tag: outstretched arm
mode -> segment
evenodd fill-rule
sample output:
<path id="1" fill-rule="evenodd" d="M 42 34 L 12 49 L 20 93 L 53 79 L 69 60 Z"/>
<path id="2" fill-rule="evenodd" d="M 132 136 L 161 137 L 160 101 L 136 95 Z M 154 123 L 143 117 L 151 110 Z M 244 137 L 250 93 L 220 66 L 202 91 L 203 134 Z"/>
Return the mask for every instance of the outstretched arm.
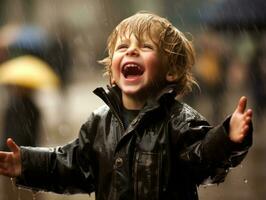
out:
<path id="1" fill-rule="evenodd" d="M 12 152 L 6 152 L 0 151 L 0 175 L 2 175 L 10 177 L 16 177 L 20 175 L 21 173 L 21 160 L 20 149 L 14 141 L 10 138 L 8 138 L 7 141 L 7 145 L 11 151 Z"/>
<path id="2" fill-rule="evenodd" d="M 230 140 L 236 143 L 241 143 L 244 139 L 247 134 L 250 127 L 251 120 L 252 116 L 252 111 L 251 109 L 247 109 L 246 111 L 247 98 L 243 96 L 244 97 L 241 97 L 237 106 L 233 114 L 232 115 L 230 122 L 229 132 L 229 136 Z"/>

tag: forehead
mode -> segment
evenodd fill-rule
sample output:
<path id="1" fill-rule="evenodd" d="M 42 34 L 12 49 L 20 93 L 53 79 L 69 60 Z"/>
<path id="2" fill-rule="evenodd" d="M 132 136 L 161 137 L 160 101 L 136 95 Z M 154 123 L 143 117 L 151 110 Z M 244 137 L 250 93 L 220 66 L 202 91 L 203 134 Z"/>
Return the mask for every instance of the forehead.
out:
<path id="1" fill-rule="evenodd" d="M 143 32 L 142 34 L 138 34 L 128 31 L 121 33 L 117 35 L 117 39 L 116 40 L 117 42 L 122 41 L 136 40 L 140 42 L 145 41 L 157 41 L 157 38 L 155 34 L 153 33 Z"/>
<path id="2" fill-rule="evenodd" d="M 138 41 L 151 41 L 157 44 L 160 36 L 160 31 L 158 30 L 158 26 L 152 25 L 141 27 L 137 27 L 133 25 L 131 26 L 122 26 L 117 29 L 117 34 L 116 41 L 121 41 L 128 40 L 133 38 L 137 40 Z"/>

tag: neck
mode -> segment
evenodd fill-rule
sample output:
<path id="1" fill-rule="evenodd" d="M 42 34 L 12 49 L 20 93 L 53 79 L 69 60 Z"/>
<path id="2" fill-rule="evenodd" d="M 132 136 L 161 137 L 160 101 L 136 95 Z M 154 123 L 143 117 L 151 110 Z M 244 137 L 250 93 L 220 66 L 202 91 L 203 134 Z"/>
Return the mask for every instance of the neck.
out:
<path id="1" fill-rule="evenodd" d="M 146 101 L 145 99 L 137 97 L 129 96 L 131 95 L 122 94 L 122 99 L 123 105 L 126 109 L 133 110 L 141 110 L 143 108 Z"/>

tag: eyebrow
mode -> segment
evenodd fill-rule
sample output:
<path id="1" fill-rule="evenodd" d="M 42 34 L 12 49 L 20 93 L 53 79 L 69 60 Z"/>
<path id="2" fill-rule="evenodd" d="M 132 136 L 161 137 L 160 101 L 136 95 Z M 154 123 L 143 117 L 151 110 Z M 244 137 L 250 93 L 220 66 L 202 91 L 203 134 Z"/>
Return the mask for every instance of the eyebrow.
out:
<path id="1" fill-rule="evenodd" d="M 122 42 L 129 41 L 131 39 L 127 38 L 123 37 L 123 39 L 121 36 L 120 39 L 119 37 L 117 41 Z"/>

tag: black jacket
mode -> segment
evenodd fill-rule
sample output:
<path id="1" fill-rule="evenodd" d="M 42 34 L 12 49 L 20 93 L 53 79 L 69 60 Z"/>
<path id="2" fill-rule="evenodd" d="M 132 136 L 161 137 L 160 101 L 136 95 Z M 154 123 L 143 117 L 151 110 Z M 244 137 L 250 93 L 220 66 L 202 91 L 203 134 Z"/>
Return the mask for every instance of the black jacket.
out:
<path id="1" fill-rule="evenodd" d="M 18 184 L 38 190 L 52 191 L 58 193 L 88 193 L 95 192 L 97 200 L 118 200 L 127 199 L 150 200 L 163 199 L 194 200 L 198 199 L 197 186 L 203 183 L 219 183 L 223 181 L 230 167 L 234 167 L 241 162 L 251 145 L 252 136 L 250 132 L 242 144 L 233 144 L 228 137 L 228 131 L 229 117 L 222 125 L 212 128 L 205 119 L 196 111 L 187 105 L 179 102 L 174 99 L 175 94 L 171 88 L 166 88 L 156 100 L 148 101 L 145 107 L 131 123 L 127 129 L 124 128 L 121 112 L 120 94 L 113 88 L 109 88 L 108 92 L 101 88 L 97 88 L 94 92 L 104 100 L 106 104 L 92 113 L 87 122 L 82 125 L 78 139 L 64 146 L 53 148 L 41 148 L 21 147 L 22 157 L 22 176 L 17 179 Z"/>

